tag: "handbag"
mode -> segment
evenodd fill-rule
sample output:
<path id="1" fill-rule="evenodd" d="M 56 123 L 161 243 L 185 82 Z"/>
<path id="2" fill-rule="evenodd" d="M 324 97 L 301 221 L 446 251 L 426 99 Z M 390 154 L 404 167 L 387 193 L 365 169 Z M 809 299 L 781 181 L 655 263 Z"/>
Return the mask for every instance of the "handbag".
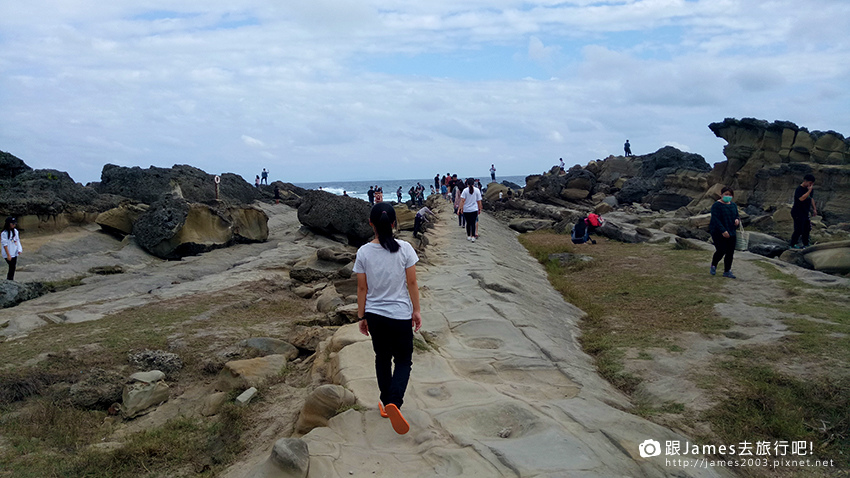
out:
<path id="1" fill-rule="evenodd" d="M 737 232 L 735 246 L 735 250 L 740 251 L 746 251 L 748 248 L 749 236 L 747 232 L 745 232 L 741 223 L 739 223 L 739 229 Z"/>

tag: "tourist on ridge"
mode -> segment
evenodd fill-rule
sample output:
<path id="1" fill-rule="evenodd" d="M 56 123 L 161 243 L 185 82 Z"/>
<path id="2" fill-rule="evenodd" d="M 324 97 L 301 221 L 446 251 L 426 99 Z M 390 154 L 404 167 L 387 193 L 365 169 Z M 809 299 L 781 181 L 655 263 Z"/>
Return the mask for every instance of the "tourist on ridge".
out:
<path id="1" fill-rule="evenodd" d="M 260 184 L 260 177 L 258 176 L 256 176 L 255 181 L 255 187 L 258 188 Z"/>
<path id="2" fill-rule="evenodd" d="M 430 195 L 434 195 L 436 192 L 436 190 L 434 186 L 430 186 Z"/>
<path id="3" fill-rule="evenodd" d="M 375 192 L 372 185 L 367 192 L 368 199 L 370 206 L 374 205 L 375 201 L 374 199 L 375 193 Z"/>
<path id="4" fill-rule="evenodd" d="M 402 186 L 399 186 L 396 192 L 398 200 L 398 203 L 401 204 L 402 202 Z"/>
<path id="5" fill-rule="evenodd" d="M 628 157 L 628 156 L 632 156 L 632 152 L 631 152 L 629 140 L 628 139 L 625 141 L 624 148 L 625 156 Z"/>
<path id="6" fill-rule="evenodd" d="M 374 200 L 375 204 L 383 202 L 383 192 L 382 187 L 376 187 L 375 191 L 374 192 Z"/>
<path id="7" fill-rule="evenodd" d="M 448 196 L 447 197 L 448 190 L 447 185 L 444 183 L 440 185 L 440 193 L 444 200 L 447 200 Z"/>
<path id="8" fill-rule="evenodd" d="M 490 172 L 491 176 L 491 182 L 495 182 L 496 180 L 496 175 L 495 177 L 496 169 L 494 165 L 495 164 L 491 164 Z"/>
<path id="9" fill-rule="evenodd" d="M 475 237 L 477 233 L 476 228 L 476 222 L 478 215 L 482 208 L 482 196 L 480 190 L 474 187 L 474 180 L 470 177 L 466 183 L 469 188 L 464 188 L 460 196 L 460 203 L 458 213 L 463 215 L 466 224 L 467 238 L 470 242 L 475 242 Z"/>
<path id="10" fill-rule="evenodd" d="M 559 158 L 559 167 L 561 172 L 565 171 L 565 164 L 563 160 L 563 158 Z"/>
<path id="11" fill-rule="evenodd" d="M 16 227 L 17 223 L 16 218 L 12 217 L 7 217 L 5 221 L 3 229 L 0 233 L 0 252 L 2 252 L 2 257 L 6 260 L 8 267 L 7 280 L 13 281 L 16 269 L 17 258 L 22 252 L 22 246 L 20 241 L 19 232 Z"/>
<path id="12" fill-rule="evenodd" d="M 816 178 L 811 174 L 806 174 L 802 183 L 796 188 L 791 213 L 793 220 L 794 228 L 790 243 L 791 248 L 800 248 L 797 242 L 801 239 L 804 248 L 809 246 L 810 240 L 810 233 L 812 228 L 809 214 L 812 213 L 812 216 L 817 216 L 817 210 L 813 198 L 813 186 Z"/>
<path id="13" fill-rule="evenodd" d="M 439 190 L 440 184 L 440 179 L 439 172 L 434 178 L 434 191 L 435 191 Z"/>
<path id="14" fill-rule="evenodd" d="M 279 204 L 281 198 L 280 194 L 280 190 L 278 186 L 276 185 L 274 188 L 274 194 L 275 204 Z"/>
<path id="15" fill-rule="evenodd" d="M 342 196 L 345 197 L 349 197 L 346 190 L 343 190 Z"/>
<path id="16" fill-rule="evenodd" d="M 710 268 L 710 274 L 715 275 L 717 266 L 721 258 L 724 258 L 724 277 L 735 279 L 736 278 L 731 271 L 736 240 L 736 229 L 740 223 L 737 205 L 732 202 L 734 191 L 727 186 L 721 189 L 721 198 L 712 205 L 709 229 L 715 246 L 716 251 L 713 256 Z"/>
<path id="17" fill-rule="evenodd" d="M 358 249 L 353 270 L 357 275 L 357 314 L 360 333 L 371 335 L 375 359 L 376 376 L 380 392 L 379 411 L 382 417 L 389 417 L 393 428 L 399 435 L 409 432 L 409 425 L 400 412 L 411 371 L 413 348 L 413 333 L 421 328 L 420 304 L 415 265 L 419 257 L 407 241 L 393 239 L 393 228 L 397 215 L 392 206 L 386 203 L 379 203 L 372 207 L 369 220 L 375 234 L 374 239 Z"/>
<path id="18" fill-rule="evenodd" d="M 268 172 L 264 167 L 263 170 L 261 174 L 261 182 L 267 185 L 268 185 Z"/>

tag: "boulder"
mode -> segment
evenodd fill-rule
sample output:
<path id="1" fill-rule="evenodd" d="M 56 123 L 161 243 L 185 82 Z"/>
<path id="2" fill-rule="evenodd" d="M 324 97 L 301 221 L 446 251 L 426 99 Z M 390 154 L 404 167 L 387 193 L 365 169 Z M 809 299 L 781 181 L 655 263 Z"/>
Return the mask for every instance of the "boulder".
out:
<path id="1" fill-rule="evenodd" d="M 578 201 L 582 200 L 587 199 L 590 193 L 588 190 L 573 188 L 565 188 L 561 190 L 560 195 L 561 198 L 572 201 Z"/>
<path id="2" fill-rule="evenodd" d="M 298 357 L 299 353 L 298 349 L 290 343 L 279 339 L 268 337 L 255 337 L 240 341 L 237 346 L 247 351 L 247 356 L 253 356 L 282 355 L 288 360 L 293 360 Z"/>
<path id="3" fill-rule="evenodd" d="M 771 258 L 778 257 L 786 250 L 788 249 L 788 245 L 786 241 L 767 234 L 753 231 L 745 231 L 748 235 L 748 251 Z"/>
<path id="4" fill-rule="evenodd" d="M 275 444 L 269 458 L 245 475 L 249 478 L 306 478 L 309 470 L 310 457 L 307 442 L 299 438 L 281 438 Z"/>
<path id="5" fill-rule="evenodd" d="M 154 204 L 137 219 L 133 227 L 133 233 L 140 246 L 155 256 L 165 259 L 177 259 L 189 255 L 194 255 L 238 243 L 263 241 L 268 238 L 268 218 L 264 212 L 251 208 L 215 209 L 204 204 L 190 203 L 176 195 L 166 195 Z"/>
<path id="6" fill-rule="evenodd" d="M 333 286 L 329 286 L 321 292 L 316 302 L 316 307 L 319 312 L 327 313 L 332 311 L 345 304 L 345 302 Z"/>
<path id="7" fill-rule="evenodd" d="M 804 249 L 803 252 L 805 261 L 810 264 L 813 269 L 824 272 L 845 274 L 850 272 L 850 241 L 838 241 L 836 242 L 820 244 Z"/>
<path id="8" fill-rule="evenodd" d="M 397 204 L 393 206 L 396 213 L 396 219 L 398 230 L 413 230 L 415 223 L 415 219 L 416 213 L 404 204 Z"/>
<path id="9" fill-rule="evenodd" d="M 652 233 L 644 228 L 636 226 L 632 224 L 624 223 L 616 223 L 609 219 L 601 226 L 596 228 L 596 232 L 600 235 L 622 242 L 633 243 L 648 242 L 652 237 Z"/>
<path id="10" fill-rule="evenodd" d="M 611 205 L 605 202 L 601 202 L 594 207 L 594 213 L 598 215 L 603 215 L 613 211 L 614 209 Z"/>
<path id="11" fill-rule="evenodd" d="M 106 371 L 102 369 L 93 369 L 86 373 L 82 379 L 70 386 L 69 397 L 70 401 L 74 406 L 85 409 L 98 410 L 105 410 L 115 403 L 121 400 L 123 377 L 116 373 Z"/>
<path id="12" fill-rule="evenodd" d="M 220 372 L 216 381 L 215 389 L 220 391 L 243 390 L 252 387 L 259 387 L 269 379 L 278 375 L 284 370 L 288 361 L 285 355 L 268 355 L 251 359 L 231 361 L 226 363 Z"/>
<path id="13" fill-rule="evenodd" d="M 305 194 L 298 209 L 298 218 L 301 223 L 313 231 L 333 238 L 338 235 L 344 236 L 351 245 L 358 247 L 373 239 L 374 233 L 369 223 L 369 216 L 370 208 L 368 202 L 351 197 L 338 196 L 324 191 L 309 190 Z"/>
<path id="14" fill-rule="evenodd" d="M 543 219 L 529 218 L 517 218 L 510 221 L 509 226 L 510 228 L 522 233 L 541 229 L 551 227 L 555 224 L 555 221 Z"/>
<path id="15" fill-rule="evenodd" d="M 183 362 L 177 354 L 160 350 L 152 350 L 146 349 L 141 351 L 128 353 L 128 359 L 131 364 L 139 369 L 148 370 L 157 370 L 162 372 L 167 376 L 172 376 L 183 368 Z"/>
<path id="16" fill-rule="evenodd" d="M 4 279 L 0 279 L 0 308 L 6 308 L 15 306 L 22 302 L 39 297 L 47 293 L 48 289 L 41 283 L 23 283 L 15 281 L 9 281 Z"/>
<path id="17" fill-rule="evenodd" d="M 294 331 L 289 337 L 289 341 L 298 348 L 313 352 L 317 350 L 319 344 L 333 335 L 333 331 L 329 329 L 319 326 L 306 326 L 300 325 L 295 327 Z"/>
<path id="18" fill-rule="evenodd" d="M 315 389 L 305 401 L 295 427 L 295 434 L 299 436 L 304 435 L 314 428 L 318 427 L 327 426 L 328 420 L 337 414 L 339 409 L 346 406 L 353 406 L 356 402 L 356 398 L 351 391 L 339 385 L 322 385 Z"/>
<path id="19" fill-rule="evenodd" d="M 122 236 L 130 235 L 133 231 L 133 226 L 138 218 L 148 210 L 150 206 L 143 204 L 122 204 L 122 205 L 99 214 L 95 221 L 103 230 L 111 234 Z"/>
<path id="20" fill-rule="evenodd" d="M 487 202 L 495 202 L 500 199 L 499 194 L 501 193 L 503 199 L 507 198 L 507 194 L 510 189 L 509 187 L 501 184 L 495 183 L 491 183 L 484 194 L 483 200 Z"/>
<path id="21" fill-rule="evenodd" d="M 165 374 L 160 371 L 153 371 L 149 372 L 143 372 L 132 375 L 123 388 L 121 411 L 124 417 L 130 419 L 149 412 L 152 408 L 157 406 L 168 399 L 170 390 L 168 385 L 164 380 Z"/>

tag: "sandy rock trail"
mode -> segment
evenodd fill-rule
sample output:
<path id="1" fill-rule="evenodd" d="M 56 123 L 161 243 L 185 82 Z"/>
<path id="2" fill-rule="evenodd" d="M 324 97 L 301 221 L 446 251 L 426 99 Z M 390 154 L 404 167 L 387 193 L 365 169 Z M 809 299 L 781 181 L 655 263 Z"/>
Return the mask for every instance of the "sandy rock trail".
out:
<path id="1" fill-rule="evenodd" d="M 686 440 L 672 431 L 625 412 L 629 401 L 596 373 L 590 357 L 583 353 L 576 339 L 581 311 L 570 305 L 551 287 L 542 268 L 517 241 L 515 233 L 486 214 L 480 218 L 481 240 L 470 244 L 449 208 L 440 211 L 441 220 L 433 229 L 426 259 L 418 266 L 423 320 L 422 334 L 433 346 L 429 351 L 416 351 L 410 383 L 402 410 L 411 425 L 410 434 L 396 436 L 387 419 L 382 419 L 377 410 L 378 393 L 374 373 L 374 357 L 369 339 L 360 335 L 353 324 L 338 331 L 339 342 L 350 343 L 333 355 L 334 381 L 351 389 L 368 411 L 350 410 L 332 419 L 328 427 L 316 428 L 304 437 L 310 449 L 309 477 L 378 476 L 599 476 L 727 476 L 726 469 L 680 469 L 666 464 L 663 456 L 641 459 L 637 447 L 645 440 Z"/>

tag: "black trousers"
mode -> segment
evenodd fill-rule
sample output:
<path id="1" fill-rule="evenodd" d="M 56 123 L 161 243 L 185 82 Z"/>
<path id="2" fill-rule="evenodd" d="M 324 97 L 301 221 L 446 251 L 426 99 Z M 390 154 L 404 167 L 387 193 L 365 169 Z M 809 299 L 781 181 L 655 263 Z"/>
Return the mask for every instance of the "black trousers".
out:
<path id="1" fill-rule="evenodd" d="M 720 259 L 724 257 L 724 272 L 729 272 L 731 270 L 735 248 L 736 236 L 731 234 L 729 238 L 722 237 L 722 234 L 716 233 L 711 235 L 716 249 L 712 259 L 711 265 L 716 267 L 719 263 Z"/>
<path id="2" fill-rule="evenodd" d="M 413 337 L 412 320 L 398 320 L 367 312 L 365 314 L 375 354 L 375 364 L 377 381 L 380 392 L 380 400 L 385 406 L 391 403 L 401 408 L 411 372 L 413 347 Z"/>
<path id="3" fill-rule="evenodd" d="M 11 280 L 10 281 L 14 280 L 14 277 L 16 269 L 17 256 L 11 259 L 7 259 L 8 266 L 9 268 L 7 276 L 7 280 Z"/>
<path id="4" fill-rule="evenodd" d="M 478 215 L 477 211 L 469 213 L 465 212 L 464 211 L 463 216 L 466 223 L 467 237 L 475 237 L 475 232 L 476 220 Z"/>
<path id="5" fill-rule="evenodd" d="M 793 246 L 797 244 L 798 240 L 802 239 L 803 246 L 808 247 L 810 242 L 811 221 L 807 215 L 795 215 L 797 216 L 792 216 L 794 225 L 794 229 L 792 235 L 790 244 Z"/>

